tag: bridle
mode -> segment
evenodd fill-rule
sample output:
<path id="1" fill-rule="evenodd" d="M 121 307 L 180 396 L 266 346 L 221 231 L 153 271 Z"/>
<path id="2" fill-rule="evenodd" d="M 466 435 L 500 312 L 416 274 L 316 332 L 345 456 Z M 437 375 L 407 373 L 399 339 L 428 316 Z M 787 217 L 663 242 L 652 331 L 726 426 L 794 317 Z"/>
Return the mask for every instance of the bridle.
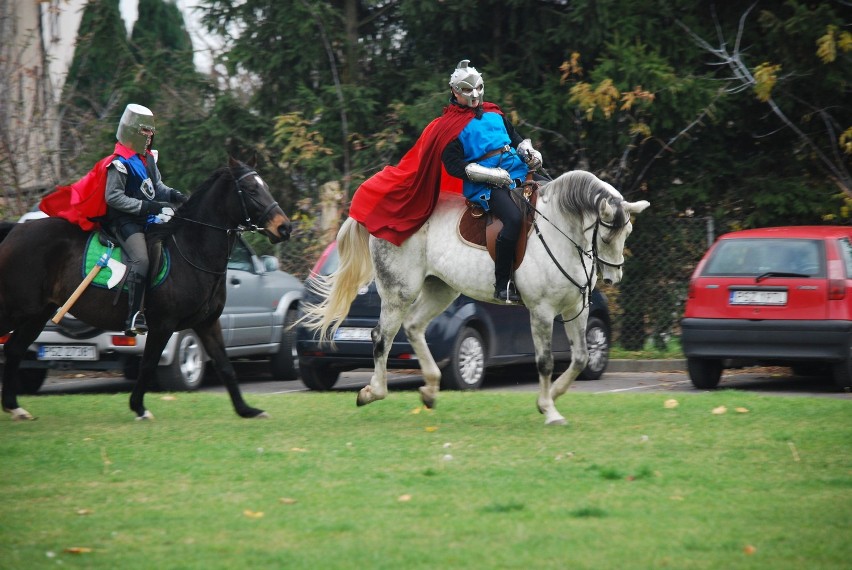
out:
<path id="1" fill-rule="evenodd" d="M 240 201 L 244 223 L 233 228 L 229 228 L 180 216 L 176 213 L 174 217 L 184 221 L 219 230 L 225 232 L 227 236 L 226 247 L 226 260 L 230 256 L 237 240 L 231 238 L 246 231 L 253 232 L 257 231 L 264 232 L 265 230 L 252 222 L 247 209 L 245 195 L 240 182 L 250 176 L 259 176 L 255 170 L 250 170 L 236 178 L 232 173 L 234 185 Z M 174 232 L 170 236 L 180 257 L 190 266 L 203 272 L 221 276 L 227 273 L 227 267 L 222 271 L 208 269 L 195 264 L 183 253 L 177 241 Z M 274 208 L 278 207 L 278 203 L 274 201 L 265 208 L 259 219 L 264 220 Z"/>
<path id="2" fill-rule="evenodd" d="M 601 258 L 598 251 L 597 242 L 600 227 L 602 226 L 612 231 L 621 230 L 626 224 L 616 226 L 601 219 L 599 213 L 595 222 L 583 230 L 584 234 L 593 228 L 592 245 L 590 252 L 585 250 L 533 205 L 523 193 L 518 192 L 528 208 L 534 211 L 536 215 L 547 222 L 559 233 L 574 245 L 583 266 L 586 283 L 582 285 L 572 278 L 559 262 L 546 242 L 535 217 L 533 221 L 533 227 L 547 254 L 562 274 L 581 291 L 584 296 L 588 293 L 588 289 L 591 282 L 595 262 L 616 269 L 621 269 L 624 264 L 624 260 L 619 263 L 614 263 Z M 584 256 L 592 261 L 590 268 L 586 271 L 586 264 L 583 260 Z M 517 192 L 516 188 L 511 191 Z"/>

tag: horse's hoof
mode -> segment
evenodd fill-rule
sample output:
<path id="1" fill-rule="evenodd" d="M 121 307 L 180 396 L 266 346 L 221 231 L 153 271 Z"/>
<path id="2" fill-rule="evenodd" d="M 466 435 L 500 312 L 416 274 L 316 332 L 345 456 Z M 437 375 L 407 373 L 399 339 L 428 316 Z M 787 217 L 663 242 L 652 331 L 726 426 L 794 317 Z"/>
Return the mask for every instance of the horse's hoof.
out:
<path id="1" fill-rule="evenodd" d="M 138 415 L 135 419 L 136 421 L 140 421 L 153 420 L 155 419 L 153 415 L 149 410 L 145 410 L 145 411 L 142 415 Z"/>
<path id="2" fill-rule="evenodd" d="M 436 399 L 433 393 L 425 387 L 420 387 L 419 391 L 421 395 L 421 400 L 424 406 L 428 409 L 434 409 L 436 405 Z"/>
<path id="3" fill-rule="evenodd" d="M 23 408 L 18 407 L 14 409 L 3 408 L 3 411 L 11 414 L 12 421 L 26 421 L 35 420 L 36 418 Z"/>
<path id="4" fill-rule="evenodd" d="M 252 419 L 271 419 L 271 417 L 268 413 L 264 411 L 259 411 L 261 412 L 257 414 L 253 416 L 252 415 Z"/>
<path id="5" fill-rule="evenodd" d="M 554 418 L 547 421 L 546 421 L 545 425 L 548 426 L 556 426 L 567 425 L 567 423 L 566 419 L 562 417 L 557 417 L 559 418 Z"/>

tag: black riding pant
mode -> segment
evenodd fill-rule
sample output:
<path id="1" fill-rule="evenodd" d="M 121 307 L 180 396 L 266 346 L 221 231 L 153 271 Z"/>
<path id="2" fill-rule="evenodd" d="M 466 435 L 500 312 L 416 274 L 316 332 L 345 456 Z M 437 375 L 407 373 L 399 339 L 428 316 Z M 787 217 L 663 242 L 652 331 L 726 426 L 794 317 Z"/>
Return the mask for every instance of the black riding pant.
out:
<path id="1" fill-rule="evenodd" d="M 504 188 L 493 188 L 491 194 L 491 196 L 488 202 L 491 210 L 501 221 L 503 225 L 498 237 L 516 244 L 519 237 L 522 224 L 522 213 L 510 195 L 508 189 Z"/>

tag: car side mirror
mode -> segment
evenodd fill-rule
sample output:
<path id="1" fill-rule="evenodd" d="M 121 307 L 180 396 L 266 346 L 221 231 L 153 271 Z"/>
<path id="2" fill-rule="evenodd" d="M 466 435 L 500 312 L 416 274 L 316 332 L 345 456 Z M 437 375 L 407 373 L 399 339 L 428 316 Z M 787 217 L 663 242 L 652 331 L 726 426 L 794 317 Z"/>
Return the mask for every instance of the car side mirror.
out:
<path id="1" fill-rule="evenodd" d="M 265 272 L 280 271 L 280 264 L 278 258 L 274 256 L 268 255 L 262 255 L 261 258 Z"/>

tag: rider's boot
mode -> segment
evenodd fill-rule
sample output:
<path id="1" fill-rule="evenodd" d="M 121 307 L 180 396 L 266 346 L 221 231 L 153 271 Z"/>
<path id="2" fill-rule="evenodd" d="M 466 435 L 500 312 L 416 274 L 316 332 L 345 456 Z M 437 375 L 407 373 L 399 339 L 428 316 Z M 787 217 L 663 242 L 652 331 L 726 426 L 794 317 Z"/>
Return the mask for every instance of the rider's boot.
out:
<path id="1" fill-rule="evenodd" d="M 128 304 L 129 310 L 125 327 L 125 335 L 133 337 L 139 334 L 144 335 L 149 331 L 145 320 L 144 313 L 140 310 L 144 295 L 145 277 L 131 272 L 127 279 L 128 293 Z"/>
<path id="2" fill-rule="evenodd" d="M 495 286 L 494 299 L 501 301 L 507 304 L 521 303 L 521 298 L 515 289 L 514 285 L 511 281 L 512 270 L 513 268 L 516 243 L 498 235 L 495 245 L 495 252 L 496 256 L 495 265 Z"/>

